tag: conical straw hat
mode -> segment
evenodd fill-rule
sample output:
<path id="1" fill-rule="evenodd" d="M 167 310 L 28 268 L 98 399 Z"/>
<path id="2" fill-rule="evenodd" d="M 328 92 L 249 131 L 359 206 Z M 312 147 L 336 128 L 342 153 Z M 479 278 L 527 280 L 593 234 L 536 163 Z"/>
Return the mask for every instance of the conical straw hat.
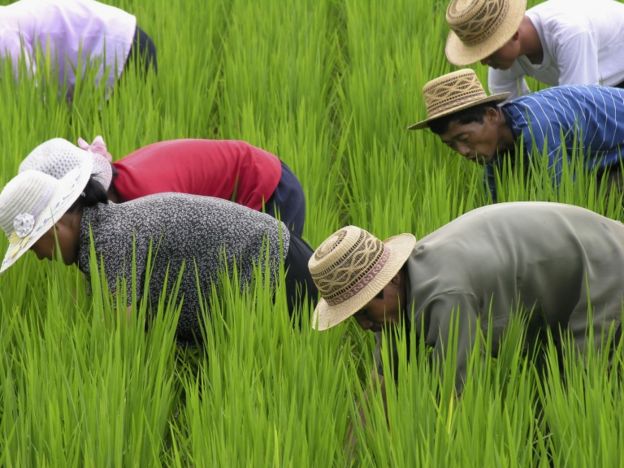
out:
<path id="1" fill-rule="evenodd" d="M 489 56 L 504 45 L 517 31 L 526 10 L 526 0 L 452 0 L 447 9 L 446 19 L 451 31 L 448 36 L 445 49 L 447 59 L 456 66 L 463 66 L 477 62 Z"/>
<path id="2" fill-rule="evenodd" d="M 488 96 L 475 73 L 472 69 L 462 69 L 444 75 L 428 82 L 424 86 L 422 91 L 427 111 L 427 118 L 408 127 L 410 130 L 426 128 L 431 121 L 465 109 L 489 102 L 497 102 L 504 101 L 511 93 L 505 92 Z"/>

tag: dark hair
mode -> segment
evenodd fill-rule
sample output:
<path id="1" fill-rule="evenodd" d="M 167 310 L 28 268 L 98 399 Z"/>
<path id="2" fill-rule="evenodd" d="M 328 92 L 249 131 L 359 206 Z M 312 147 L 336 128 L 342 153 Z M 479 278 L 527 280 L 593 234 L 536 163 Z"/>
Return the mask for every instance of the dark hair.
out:
<path id="1" fill-rule="evenodd" d="M 92 207 L 99 203 L 107 204 L 108 202 L 107 192 L 104 188 L 101 183 L 96 180 L 92 174 L 81 194 L 67 212 L 70 213 L 83 210 L 85 208 Z"/>
<path id="2" fill-rule="evenodd" d="M 446 132 L 451 122 L 456 121 L 460 124 L 467 124 L 473 122 L 477 122 L 482 123 L 485 115 L 488 109 L 491 108 L 497 109 L 496 103 L 492 102 L 488 102 L 453 113 L 433 120 L 428 123 L 428 125 L 432 132 L 438 135 Z"/>

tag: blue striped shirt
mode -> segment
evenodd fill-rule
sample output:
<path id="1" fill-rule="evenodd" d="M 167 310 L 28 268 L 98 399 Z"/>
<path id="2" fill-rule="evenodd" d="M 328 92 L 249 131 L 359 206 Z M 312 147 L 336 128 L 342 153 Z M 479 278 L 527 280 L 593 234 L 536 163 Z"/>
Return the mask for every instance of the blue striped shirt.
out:
<path id="1" fill-rule="evenodd" d="M 588 170 L 606 168 L 618 164 L 621 158 L 620 146 L 624 146 L 624 89 L 598 86 L 560 86 L 550 88 L 512 100 L 501 107 L 507 122 L 517 143 L 523 140 L 525 156 L 547 154 L 549 167 L 554 169 L 555 184 L 559 182 L 563 166 L 562 155 L 567 154 L 568 161 L 574 150 L 581 153 L 585 159 L 585 166 Z M 494 170 L 500 163 L 501 158 L 497 158 L 486 166 L 486 182 L 491 192 L 495 196 Z"/>

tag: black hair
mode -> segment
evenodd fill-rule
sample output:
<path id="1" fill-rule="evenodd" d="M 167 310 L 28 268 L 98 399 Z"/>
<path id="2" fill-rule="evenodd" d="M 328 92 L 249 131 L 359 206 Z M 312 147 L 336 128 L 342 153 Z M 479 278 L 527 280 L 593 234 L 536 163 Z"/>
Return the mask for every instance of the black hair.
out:
<path id="1" fill-rule="evenodd" d="M 456 121 L 460 124 L 466 124 L 474 122 L 482 123 L 487 110 L 491 108 L 495 109 L 497 108 L 497 104 L 493 102 L 488 102 L 453 113 L 433 120 L 428 123 L 428 125 L 432 132 L 438 135 L 446 132 L 451 122 Z"/>
<path id="2" fill-rule="evenodd" d="M 108 204 L 108 199 L 107 192 L 99 181 L 96 180 L 92 174 L 81 194 L 67 212 L 70 213 L 83 210 L 85 208 L 92 207 L 99 203 Z"/>

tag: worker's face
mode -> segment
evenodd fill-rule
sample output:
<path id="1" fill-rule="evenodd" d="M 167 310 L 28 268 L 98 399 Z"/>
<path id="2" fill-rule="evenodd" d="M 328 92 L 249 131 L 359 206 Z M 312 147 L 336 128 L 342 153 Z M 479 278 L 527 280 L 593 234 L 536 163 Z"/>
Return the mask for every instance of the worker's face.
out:
<path id="1" fill-rule="evenodd" d="M 481 64 L 489 66 L 496 69 L 505 70 L 509 69 L 521 54 L 520 42 L 518 39 L 518 32 L 509 40 L 503 46 L 487 57 L 481 60 Z"/>
<path id="2" fill-rule="evenodd" d="M 72 264 L 75 260 L 76 247 L 62 224 L 58 223 L 51 228 L 31 246 L 30 250 L 34 252 L 40 260 L 45 259 L 51 260 L 56 258 L 56 254 L 57 240 L 60 250 L 60 254 L 65 264 Z"/>
<path id="3" fill-rule="evenodd" d="M 472 122 L 463 124 L 458 121 L 454 120 L 450 122 L 446 131 L 439 135 L 441 139 L 446 145 L 472 162 L 483 164 L 490 162 L 496 155 L 500 148 L 498 110 L 492 108 L 488 108 L 485 114 L 482 122 Z"/>
<path id="4" fill-rule="evenodd" d="M 399 320 L 401 307 L 405 302 L 405 294 L 403 286 L 403 273 L 399 272 L 384 288 L 382 292 L 363 307 L 363 308 L 353 316 L 362 329 L 377 332 L 382 330 L 382 328 L 396 324 Z"/>
<path id="5" fill-rule="evenodd" d="M 52 227 L 40 238 L 33 244 L 30 248 L 37 256 L 40 260 L 45 259 L 50 260 L 54 258 L 55 244 L 54 227 Z"/>

